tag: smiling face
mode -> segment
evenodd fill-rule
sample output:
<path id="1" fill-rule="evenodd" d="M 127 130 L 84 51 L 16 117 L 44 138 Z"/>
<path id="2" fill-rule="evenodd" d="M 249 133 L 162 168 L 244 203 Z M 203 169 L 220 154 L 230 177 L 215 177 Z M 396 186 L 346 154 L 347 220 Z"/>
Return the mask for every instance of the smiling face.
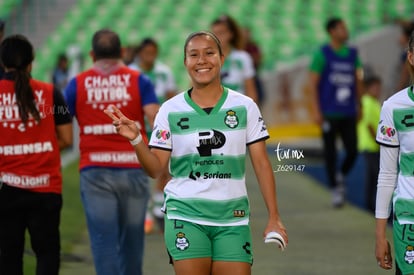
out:
<path id="1" fill-rule="evenodd" d="M 192 81 L 194 87 L 198 88 L 209 85 L 214 83 L 220 85 L 220 69 L 224 59 L 220 52 L 218 44 L 211 36 L 204 34 L 195 36 L 187 43 L 185 50 L 185 55 L 184 64 Z"/>

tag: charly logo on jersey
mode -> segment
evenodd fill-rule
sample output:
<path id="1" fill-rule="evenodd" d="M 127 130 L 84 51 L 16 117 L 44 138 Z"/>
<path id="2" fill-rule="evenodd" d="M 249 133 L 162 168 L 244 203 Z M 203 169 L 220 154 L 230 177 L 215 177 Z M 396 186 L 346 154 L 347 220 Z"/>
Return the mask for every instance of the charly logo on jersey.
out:
<path id="1" fill-rule="evenodd" d="M 180 130 L 185 130 L 190 128 L 188 124 L 189 118 L 187 117 L 182 117 L 184 118 L 179 118 L 181 119 L 177 122 L 177 126 L 178 126 L 182 129 Z"/>
<path id="2" fill-rule="evenodd" d="M 403 119 L 402 118 L 401 123 L 405 125 L 407 128 L 412 127 L 414 126 L 414 119 L 413 121 L 414 115 L 410 114 L 406 114 L 408 115 L 405 115 Z"/>
<path id="3" fill-rule="evenodd" d="M 188 240 L 183 232 L 180 232 L 176 234 L 176 239 L 175 243 L 178 250 L 183 251 L 189 248 L 190 244 L 189 240 Z"/>
<path id="4" fill-rule="evenodd" d="M 212 155 L 212 150 L 217 149 L 223 147 L 226 141 L 226 137 L 225 136 L 222 132 L 212 129 L 213 130 L 207 131 L 199 132 L 199 145 L 197 148 L 199 155 L 203 157 Z"/>
<path id="5" fill-rule="evenodd" d="M 118 74 L 120 75 L 98 76 L 89 76 L 85 78 L 84 83 L 85 88 L 87 93 L 87 98 L 86 103 L 92 105 L 92 108 L 102 110 L 106 109 L 110 105 L 114 105 L 118 108 L 121 108 L 123 106 L 127 106 L 129 101 L 131 101 L 131 97 L 129 93 L 128 94 L 128 89 L 131 85 L 131 74 Z"/>
<path id="6" fill-rule="evenodd" d="M 13 91 L 13 93 L 6 93 L 0 94 L 0 121 L 3 121 L 0 125 L 4 128 L 8 128 L 22 132 L 24 132 L 29 128 L 33 127 L 39 123 L 29 114 L 29 119 L 25 125 L 21 120 L 20 114 L 16 99 L 16 95 Z M 42 111 L 45 104 L 45 100 L 43 97 L 43 90 L 35 90 L 34 93 L 36 105 L 37 109 L 39 110 L 40 118 L 44 118 L 46 116 Z"/>
<path id="7" fill-rule="evenodd" d="M 226 115 L 224 121 L 227 126 L 232 129 L 236 128 L 239 124 L 239 120 L 237 116 L 235 111 L 231 110 L 230 110 L 226 112 Z"/>

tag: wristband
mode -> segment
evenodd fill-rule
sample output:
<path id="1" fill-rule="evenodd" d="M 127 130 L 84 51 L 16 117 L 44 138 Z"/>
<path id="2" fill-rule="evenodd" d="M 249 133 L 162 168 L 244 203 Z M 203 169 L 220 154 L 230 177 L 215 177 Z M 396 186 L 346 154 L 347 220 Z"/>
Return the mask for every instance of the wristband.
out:
<path id="1" fill-rule="evenodd" d="M 131 140 L 130 141 L 131 145 L 135 146 L 136 145 L 140 143 L 143 139 L 142 140 L 142 135 L 139 133 L 137 137 L 135 139 Z"/>

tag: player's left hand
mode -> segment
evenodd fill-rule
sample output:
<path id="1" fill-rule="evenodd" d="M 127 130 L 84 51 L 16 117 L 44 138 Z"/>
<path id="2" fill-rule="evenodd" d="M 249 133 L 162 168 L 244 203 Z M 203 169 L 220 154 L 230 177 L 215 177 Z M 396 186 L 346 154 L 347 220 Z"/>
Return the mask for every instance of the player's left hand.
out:
<path id="1" fill-rule="evenodd" d="M 390 243 L 385 239 L 377 239 L 376 242 L 376 249 L 375 251 L 377 262 L 379 266 L 380 267 L 384 269 L 392 269 L 392 259 Z"/>
<path id="2" fill-rule="evenodd" d="M 264 239 L 265 237 L 268 233 L 273 231 L 277 232 L 282 235 L 282 236 L 285 241 L 286 245 L 288 244 L 288 235 L 285 227 L 281 221 L 280 219 L 276 220 L 269 220 L 268 225 L 267 225 L 263 234 Z"/>

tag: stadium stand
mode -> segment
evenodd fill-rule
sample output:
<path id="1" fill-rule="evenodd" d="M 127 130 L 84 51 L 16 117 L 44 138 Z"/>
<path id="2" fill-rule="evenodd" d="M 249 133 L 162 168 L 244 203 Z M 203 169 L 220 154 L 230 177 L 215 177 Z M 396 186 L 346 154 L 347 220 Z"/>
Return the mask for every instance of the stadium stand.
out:
<path id="1" fill-rule="evenodd" d="M 2 0 L 0 3 L 0 18 L 2 18 L 7 19 L 9 15 L 12 11 L 14 9 L 23 1 L 19 0 Z"/>
<path id="2" fill-rule="evenodd" d="M 266 0 L 258 1 L 244 0 L 240 1 L 234 0 L 225 1 L 219 0 L 210 0 L 208 6 L 199 1 L 180 0 L 172 1 L 150 0 L 78 0 L 75 6 L 67 12 L 65 16 L 37 51 L 34 76 L 40 79 L 49 80 L 56 56 L 61 52 L 65 52 L 70 46 L 77 45 L 85 57 L 86 66 L 90 65 L 90 60 L 87 56 L 90 49 L 90 37 L 98 28 L 109 27 L 119 32 L 124 45 L 137 44 L 143 37 L 152 36 L 159 41 L 161 48 L 160 58 L 170 65 L 175 72 L 179 88 L 186 87 L 188 80 L 185 73 L 178 73 L 183 71 L 182 58 L 182 44 L 187 34 L 195 30 L 208 29 L 211 21 L 220 14 L 229 13 L 244 26 L 248 26 L 252 31 L 253 36 L 261 46 L 264 54 L 263 69 L 269 71 L 277 69 L 279 64 L 294 62 L 299 57 L 311 54 L 326 37 L 323 27 L 325 21 L 329 16 L 336 15 L 343 17 L 347 23 L 352 37 L 377 29 L 397 17 L 409 17 L 414 13 L 414 7 L 410 0 L 334 1 L 326 0 L 313 1 L 303 0 Z M 0 4 L 0 18 L 6 18 L 14 8 L 24 4 L 22 0 L 3 0 Z"/>

